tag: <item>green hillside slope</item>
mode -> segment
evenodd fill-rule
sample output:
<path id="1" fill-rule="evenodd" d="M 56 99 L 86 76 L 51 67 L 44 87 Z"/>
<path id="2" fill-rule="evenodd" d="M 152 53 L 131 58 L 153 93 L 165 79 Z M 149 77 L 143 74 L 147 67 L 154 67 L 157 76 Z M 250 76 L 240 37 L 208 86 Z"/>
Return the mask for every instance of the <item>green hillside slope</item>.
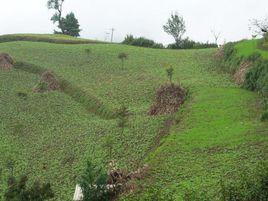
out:
<path id="1" fill-rule="evenodd" d="M 19 65 L 11 71 L 0 71 L 0 164 L 2 168 L 2 175 L 0 183 L 1 195 L 6 187 L 6 180 L 10 172 L 10 164 L 14 164 L 14 175 L 28 174 L 31 180 L 38 179 L 51 182 L 58 200 L 71 200 L 74 192 L 74 188 L 87 160 L 91 160 L 94 164 L 105 167 L 109 159 L 105 145 L 105 136 L 111 135 L 114 142 L 113 157 L 123 166 L 131 168 L 137 163 L 148 163 L 151 169 L 150 174 L 141 182 L 146 189 L 121 199 L 131 199 L 146 200 L 150 190 L 160 189 L 163 195 L 173 193 L 179 201 L 186 187 L 198 189 L 204 186 L 209 188 L 212 193 L 216 191 L 220 177 L 228 172 L 239 172 L 242 166 L 254 166 L 264 158 L 265 146 L 267 147 L 267 125 L 260 123 L 257 115 L 259 98 L 257 94 L 238 88 L 231 80 L 227 74 L 219 74 L 214 68 L 214 63 L 212 59 L 214 49 L 181 51 L 149 49 L 113 44 L 83 44 L 71 45 L 21 41 L 0 43 L 0 52 L 6 52 L 13 56 L 17 62 L 21 62 L 52 71 L 84 92 L 78 99 L 61 92 L 53 92 L 38 94 L 32 92 L 32 88 L 38 83 L 39 75 L 27 72 Z M 156 89 L 167 81 L 165 73 L 164 64 L 172 65 L 175 71 L 174 82 L 183 84 L 190 91 L 190 98 L 175 117 L 179 122 L 171 130 L 171 134 L 163 138 L 160 144 L 155 144 L 166 122 L 172 115 L 159 116 L 153 117 L 148 115 L 149 109 L 153 102 Z M 101 106 L 115 111 L 122 105 L 128 106 L 131 114 L 128 124 L 123 135 L 117 125 L 117 120 L 113 118 L 105 118 L 101 115 L 88 110 L 83 101 L 78 101 L 85 96 L 97 107 L 90 97 L 94 97 L 101 102 Z M 130 55 L 123 68 L 117 56 L 123 51 Z M 91 50 L 89 55 L 85 52 L 85 48 Z"/>

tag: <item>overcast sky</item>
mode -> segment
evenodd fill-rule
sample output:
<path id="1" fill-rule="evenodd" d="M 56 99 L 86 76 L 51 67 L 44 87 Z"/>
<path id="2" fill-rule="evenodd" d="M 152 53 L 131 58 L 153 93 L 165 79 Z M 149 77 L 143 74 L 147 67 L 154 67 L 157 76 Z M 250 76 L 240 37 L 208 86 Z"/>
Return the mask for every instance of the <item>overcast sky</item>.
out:
<path id="1" fill-rule="evenodd" d="M 119 42 L 123 39 L 125 35 L 130 33 L 136 36 L 144 36 L 166 44 L 174 41 L 173 39 L 163 31 L 162 27 L 165 23 L 172 12 L 177 11 L 184 17 L 187 30 L 186 35 L 195 40 L 206 42 L 207 40 L 213 41 L 212 29 L 221 32 L 221 40 L 232 41 L 251 37 L 251 33 L 248 28 L 249 23 L 249 19 L 255 18 L 262 19 L 268 16 L 268 0 L 65 0 L 64 9 L 64 14 L 73 11 L 79 20 L 82 30 L 80 37 L 103 40 L 107 37 L 106 33 L 110 31 L 111 28 L 115 28 L 115 41 Z M 47 0 L 0 0 L 0 10 L 1 14 L 0 19 L 0 34 L 23 33 L 52 33 L 55 27 L 50 20 L 53 12 L 48 10 L 46 6 Z"/>

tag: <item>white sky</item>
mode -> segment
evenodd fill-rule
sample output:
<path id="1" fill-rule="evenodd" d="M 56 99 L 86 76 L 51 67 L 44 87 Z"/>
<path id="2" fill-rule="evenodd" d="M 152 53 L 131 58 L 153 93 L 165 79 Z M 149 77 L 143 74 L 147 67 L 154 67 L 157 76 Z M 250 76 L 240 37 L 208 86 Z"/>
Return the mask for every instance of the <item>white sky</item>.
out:
<path id="1" fill-rule="evenodd" d="M 183 16 L 186 22 L 187 31 L 186 35 L 195 40 L 204 42 L 214 40 L 210 30 L 214 29 L 221 32 L 221 41 L 233 41 L 251 37 L 251 33 L 248 28 L 249 23 L 249 19 L 255 18 L 262 19 L 268 16 L 268 0 L 66 0 L 64 6 L 65 13 L 73 11 L 79 20 L 82 30 L 81 37 L 95 39 L 104 40 L 106 33 L 112 28 L 116 29 L 114 37 L 117 42 L 121 41 L 126 34 L 130 33 L 136 36 L 144 36 L 166 44 L 173 42 L 173 39 L 163 31 L 162 27 L 165 23 L 172 12 L 177 11 Z M 53 12 L 48 10 L 46 6 L 47 0 L 0 0 L 0 35 L 14 33 L 52 33 L 55 27 L 50 20 Z"/>

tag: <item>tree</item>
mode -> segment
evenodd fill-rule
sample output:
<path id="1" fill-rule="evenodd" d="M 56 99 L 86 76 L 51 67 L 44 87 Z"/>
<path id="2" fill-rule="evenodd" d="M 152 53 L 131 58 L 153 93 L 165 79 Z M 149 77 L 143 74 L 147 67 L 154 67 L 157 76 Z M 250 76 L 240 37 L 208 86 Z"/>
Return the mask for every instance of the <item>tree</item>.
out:
<path id="1" fill-rule="evenodd" d="M 250 20 L 251 22 L 250 30 L 253 30 L 253 33 L 257 35 L 261 35 L 262 36 L 268 33 L 268 18 L 266 18 L 263 20 L 254 19 Z"/>
<path id="2" fill-rule="evenodd" d="M 169 79 L 171 85 L 172 83 L 172 81 L 174 70 L 172 67 L 170 67 L 166 69 L 168 79 Z"/>
<path id="3" fill-rule="evenodd" d="M 124 68 L 124 62 L 128 57 L 129 56 L 125 53 L 123 52 L 118 55 L 118 59 L 120 59 L 122 63 L 122 68 Z"/>
<path id="4" fill-rule="evenodd" d="M 48 9 L 52 9 L 55 10 L 55 14 L 51 17 L 51 22 L 52 20 L 54 24 L 57 23 L 58 23 L 58 27 L 60 30 L 60 32 L 56 31 L 53 32 L 57 33 L 66 34 L 71 36 L 78 37 L 81 30 L 78 21 L 75 17 L 74 13 L 72 12 L 68 14 L 67 14 L 65 18 L 62 16 L 63 10 L 63 2 L 64 4 L 65 0 L 48 0 L 47 5 Z"/>
<path id="5" fill-rule="evenodd" d="M 218 44 L 218 40 L 221 35 L 221 32 L 218 32 L 214 30 L 211 30 L 211 34 L 212 33 L 215 40 L 215 44 L 219 45 Z"/>
<path id="6" fill-rule="evenodd" d="M 27 184 L 28 180 L 27 176 L 23 176 L 17 181 L 12 175 L 8 180 L 8 188 L 4 196 L 6 201 L 43 201 L 48 200 L 54 197 L 54 194 L 49 183 L 41 185 L 39 182 L 35 182 L 30 189 Z"/>
<path id="7" fill-rule="evenodd" d="M 128 108 L 125 106 L 121 106 L 120 110 L 119 108 L 118 117 L 118 127 L 121 128 L 121 134 L 123 135 L 125 127 L 126 127 L 128 120 L 128 119 L 130 115 Z"/>
<path id="8" fill-rule="evenodd" d="M 81 30 L 78 21 L 75 16 L 73 12 L 72 12 L 68 14 L 67 14 L 65 18 L 62 19 L 62 23 L 63 33 L 67 35 L 74 36 L 72 37 L 77 37 L 81 35 L 79 34 Z"/>
<path id="9" fill-rule="evenodd" d="M 54 25 L 57 21 L 58 24 L 58 27 L 61 31 L 63 35 L 64 33 L 63 25 L 63 21 L 62 14 L 63 4 L 65 0 L 48 0 L 47 5 L 48 9 L 52 9 L 56 11 L 56 13 L 52 16 L 51 21 L 53 21 Z"/>
<path id="10" fill-rule="evenodd" d="M 87 162 L 87 166 L 85 171 L 81 178 L 79 183 L 81 187 L 83 194 L 83 201 L 108 201 L 109 199 L 109 192 L 108 192 L 106 187 L 107 183 L 107 174 L 103 173 L 101 169 L 96 169 L 96 168 L 91 162 Z"/>
<path id="11" fill-rule="evenodd" d="M 183 17 L 178 15 L 176 12 L 175 14 L 171 14 L 171 17 L 169 18 L 167 23 L 163 27 L 164 31 L 170 35 L 175 39 L 176 45 L 178 45 L 179 46 L 182 40 L 182 37 L 186 31 L 185 27 L 185 23 Z"/>

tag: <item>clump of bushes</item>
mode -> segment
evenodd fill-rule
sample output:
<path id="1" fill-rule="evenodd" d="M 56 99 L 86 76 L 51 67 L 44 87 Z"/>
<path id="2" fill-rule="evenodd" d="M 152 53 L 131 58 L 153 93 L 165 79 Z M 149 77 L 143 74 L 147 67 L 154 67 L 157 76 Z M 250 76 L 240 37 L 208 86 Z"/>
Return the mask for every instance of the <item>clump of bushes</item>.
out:
<path id="1" fill-rule="evenodd" d="M 124 68 L 124 61 L 128 59 L 128 55 L 125 53 L 123 52 L 118 54 L 118 59 L 122 60 L 121 61 L 122 68 Z"/>
<path id="2" fill-rule="evenodd" d="M 213 43 L 205 42 L 207 43 L 197 42 L 192 40 L 188 38 L 181 40 L 180 43 L 177 43 L 169 44 L 167 48 L 170 49 L 196 49 L 213 48 L 217 48 L 218 46 L 217 44 Z"/>
<path id="3" fill-rule="evenodd" d="M 258 60 L 251 69 L 247 72 L 246 77 L 244 84 L 244 86 L 245 88 L 253 91 L 257 91 L 261 92 L 264 96 L 268 96 L 268 61 L 266 60 Z"/>
<path id="4" fill-rule="evenodd" d="M 45 184 L 40 184 L 40 182 L 35 182 L 30 188 L 27 184 L 28 180 L 27 176 L 23 176 L 18 180 L 12 176 L 8 180 L 8 188 L 4 196 L 6 201 L 17 201 L 15 200 L 22 201 L 43 201 L 51 199 L 54 197 L 54 194 L 49 183 Z"/>
<path id="5" fill-rule="evenodd" d="M 134 36 L 132 35 L 127 35 L 122 43 L 124 44 L 136 46 L 152 48 L 157 48 L 159 49 L 164 48 L 164 45 L 160 43 L 156 43 L 155 41 L 148 39 L 144 37 L 134 38 Z"/>

